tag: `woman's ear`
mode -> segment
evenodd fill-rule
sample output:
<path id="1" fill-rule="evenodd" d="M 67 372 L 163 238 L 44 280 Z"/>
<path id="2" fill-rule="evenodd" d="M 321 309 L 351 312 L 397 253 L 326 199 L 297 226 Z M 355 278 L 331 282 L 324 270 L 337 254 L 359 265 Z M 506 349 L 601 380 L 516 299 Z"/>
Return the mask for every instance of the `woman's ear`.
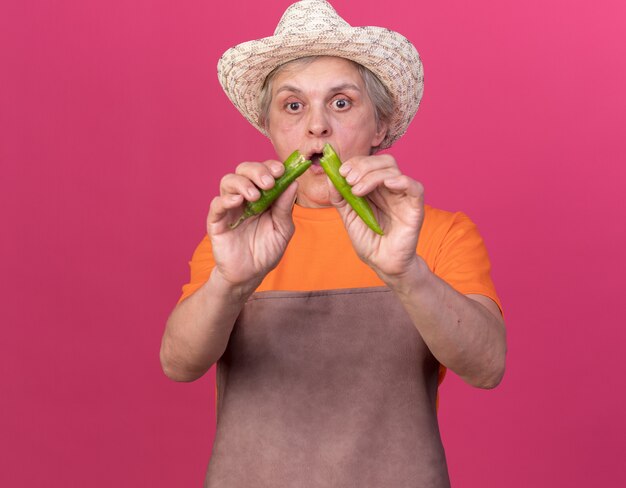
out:
<path id="1" fill-rule="evenodd" d="M 388 128 L 388 124 L 385 122 L 379 122 L 377 130 L 374 136 L 371 144 L 372 148 L 377 148 L 382 142 L 385 138 L 387 133 Z"/>

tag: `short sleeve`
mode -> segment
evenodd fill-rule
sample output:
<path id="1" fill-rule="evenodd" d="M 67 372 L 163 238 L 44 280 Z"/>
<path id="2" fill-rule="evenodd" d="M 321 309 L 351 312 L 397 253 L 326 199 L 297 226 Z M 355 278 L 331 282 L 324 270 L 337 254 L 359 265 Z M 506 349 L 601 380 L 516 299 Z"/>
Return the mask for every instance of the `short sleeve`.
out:
<path id="1" fill-rule="evenodd" d="M 190 296 L 204 284 L 208 281 L 210 275 L 215 263 L 209 238 L 206 235 L 196 248 L 193 254 L 192 259 L 189 263 L 190 271 L 190 281 L 182 287 L 182 294 L 179 300 L 179 303 Z"/>
<path id="2" fill-rule="evenodd" d="M 476 226 L 466 214 L 457 211 L 453 216 L 449 226 L 442 239 L 436 254 L 433 271 L 441 278 L 462 294 L 480 294 L 491 298 L 502 310 L 502 306 L 491 277 L 491 265 L 485 244 Z"/>

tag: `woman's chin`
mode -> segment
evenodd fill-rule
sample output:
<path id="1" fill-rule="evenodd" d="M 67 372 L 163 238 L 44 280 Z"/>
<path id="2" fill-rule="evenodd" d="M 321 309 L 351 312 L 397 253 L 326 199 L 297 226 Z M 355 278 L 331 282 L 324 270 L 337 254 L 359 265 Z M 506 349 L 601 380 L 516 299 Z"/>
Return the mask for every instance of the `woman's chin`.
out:
<path id="1" fill-rule="evenodd" d="M 298 192 L 296 201 L 300 206 L 312 208 L 319 208 L 332 206 L 330 199 L 328 184 L 326 178 L 318 185 L 310 185 L 299 183 Z"/>

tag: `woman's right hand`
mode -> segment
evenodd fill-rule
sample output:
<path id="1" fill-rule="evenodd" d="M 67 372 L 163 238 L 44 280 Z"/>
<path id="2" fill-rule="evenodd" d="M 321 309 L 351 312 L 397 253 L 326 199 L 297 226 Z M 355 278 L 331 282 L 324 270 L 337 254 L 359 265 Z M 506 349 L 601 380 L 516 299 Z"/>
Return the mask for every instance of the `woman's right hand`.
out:
<path id="1" fill-rule="evenodd" d="M 279 262 L 294 231 L 294 226 L 291 213 L 297 190 L 297 182 L 293 183 L 272 205 L 268 210 L 259 216 L 252 217 L 245 220 L 232 230 L 230 225 L 237 221 L 241 215 L 247 201 L 256 201 L 260 196 L 259 188 L 266 190 L 274 187 L 275 179 L 283 174 L 284 166 L 280 161 L 270 160 L 263 163 L 246 162 L 239 165 L 234 173 L 225 175 L 220 182 L 220 195 L 212 200 L 207 219 L 207 232 L 210 239 L 216 265 L 214 271 L 220 274 L 223 279 L 233 286 L 242 287 L 252 293 L 265 277 Z"/>

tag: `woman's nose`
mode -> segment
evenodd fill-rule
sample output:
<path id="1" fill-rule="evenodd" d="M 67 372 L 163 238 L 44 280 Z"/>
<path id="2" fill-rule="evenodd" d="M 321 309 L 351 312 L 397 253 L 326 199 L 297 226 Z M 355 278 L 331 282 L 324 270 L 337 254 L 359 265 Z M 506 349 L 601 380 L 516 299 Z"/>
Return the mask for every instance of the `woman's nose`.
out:
<path id="1" fill-rule="evenodd" d="M 322 107 L 311 107 L 309 112 L 308 127 L 308 133 L 313 136 L 318 137 L 328 137 L 331 133 L 331 129 L 330 122 L 327 115 Z"/>

